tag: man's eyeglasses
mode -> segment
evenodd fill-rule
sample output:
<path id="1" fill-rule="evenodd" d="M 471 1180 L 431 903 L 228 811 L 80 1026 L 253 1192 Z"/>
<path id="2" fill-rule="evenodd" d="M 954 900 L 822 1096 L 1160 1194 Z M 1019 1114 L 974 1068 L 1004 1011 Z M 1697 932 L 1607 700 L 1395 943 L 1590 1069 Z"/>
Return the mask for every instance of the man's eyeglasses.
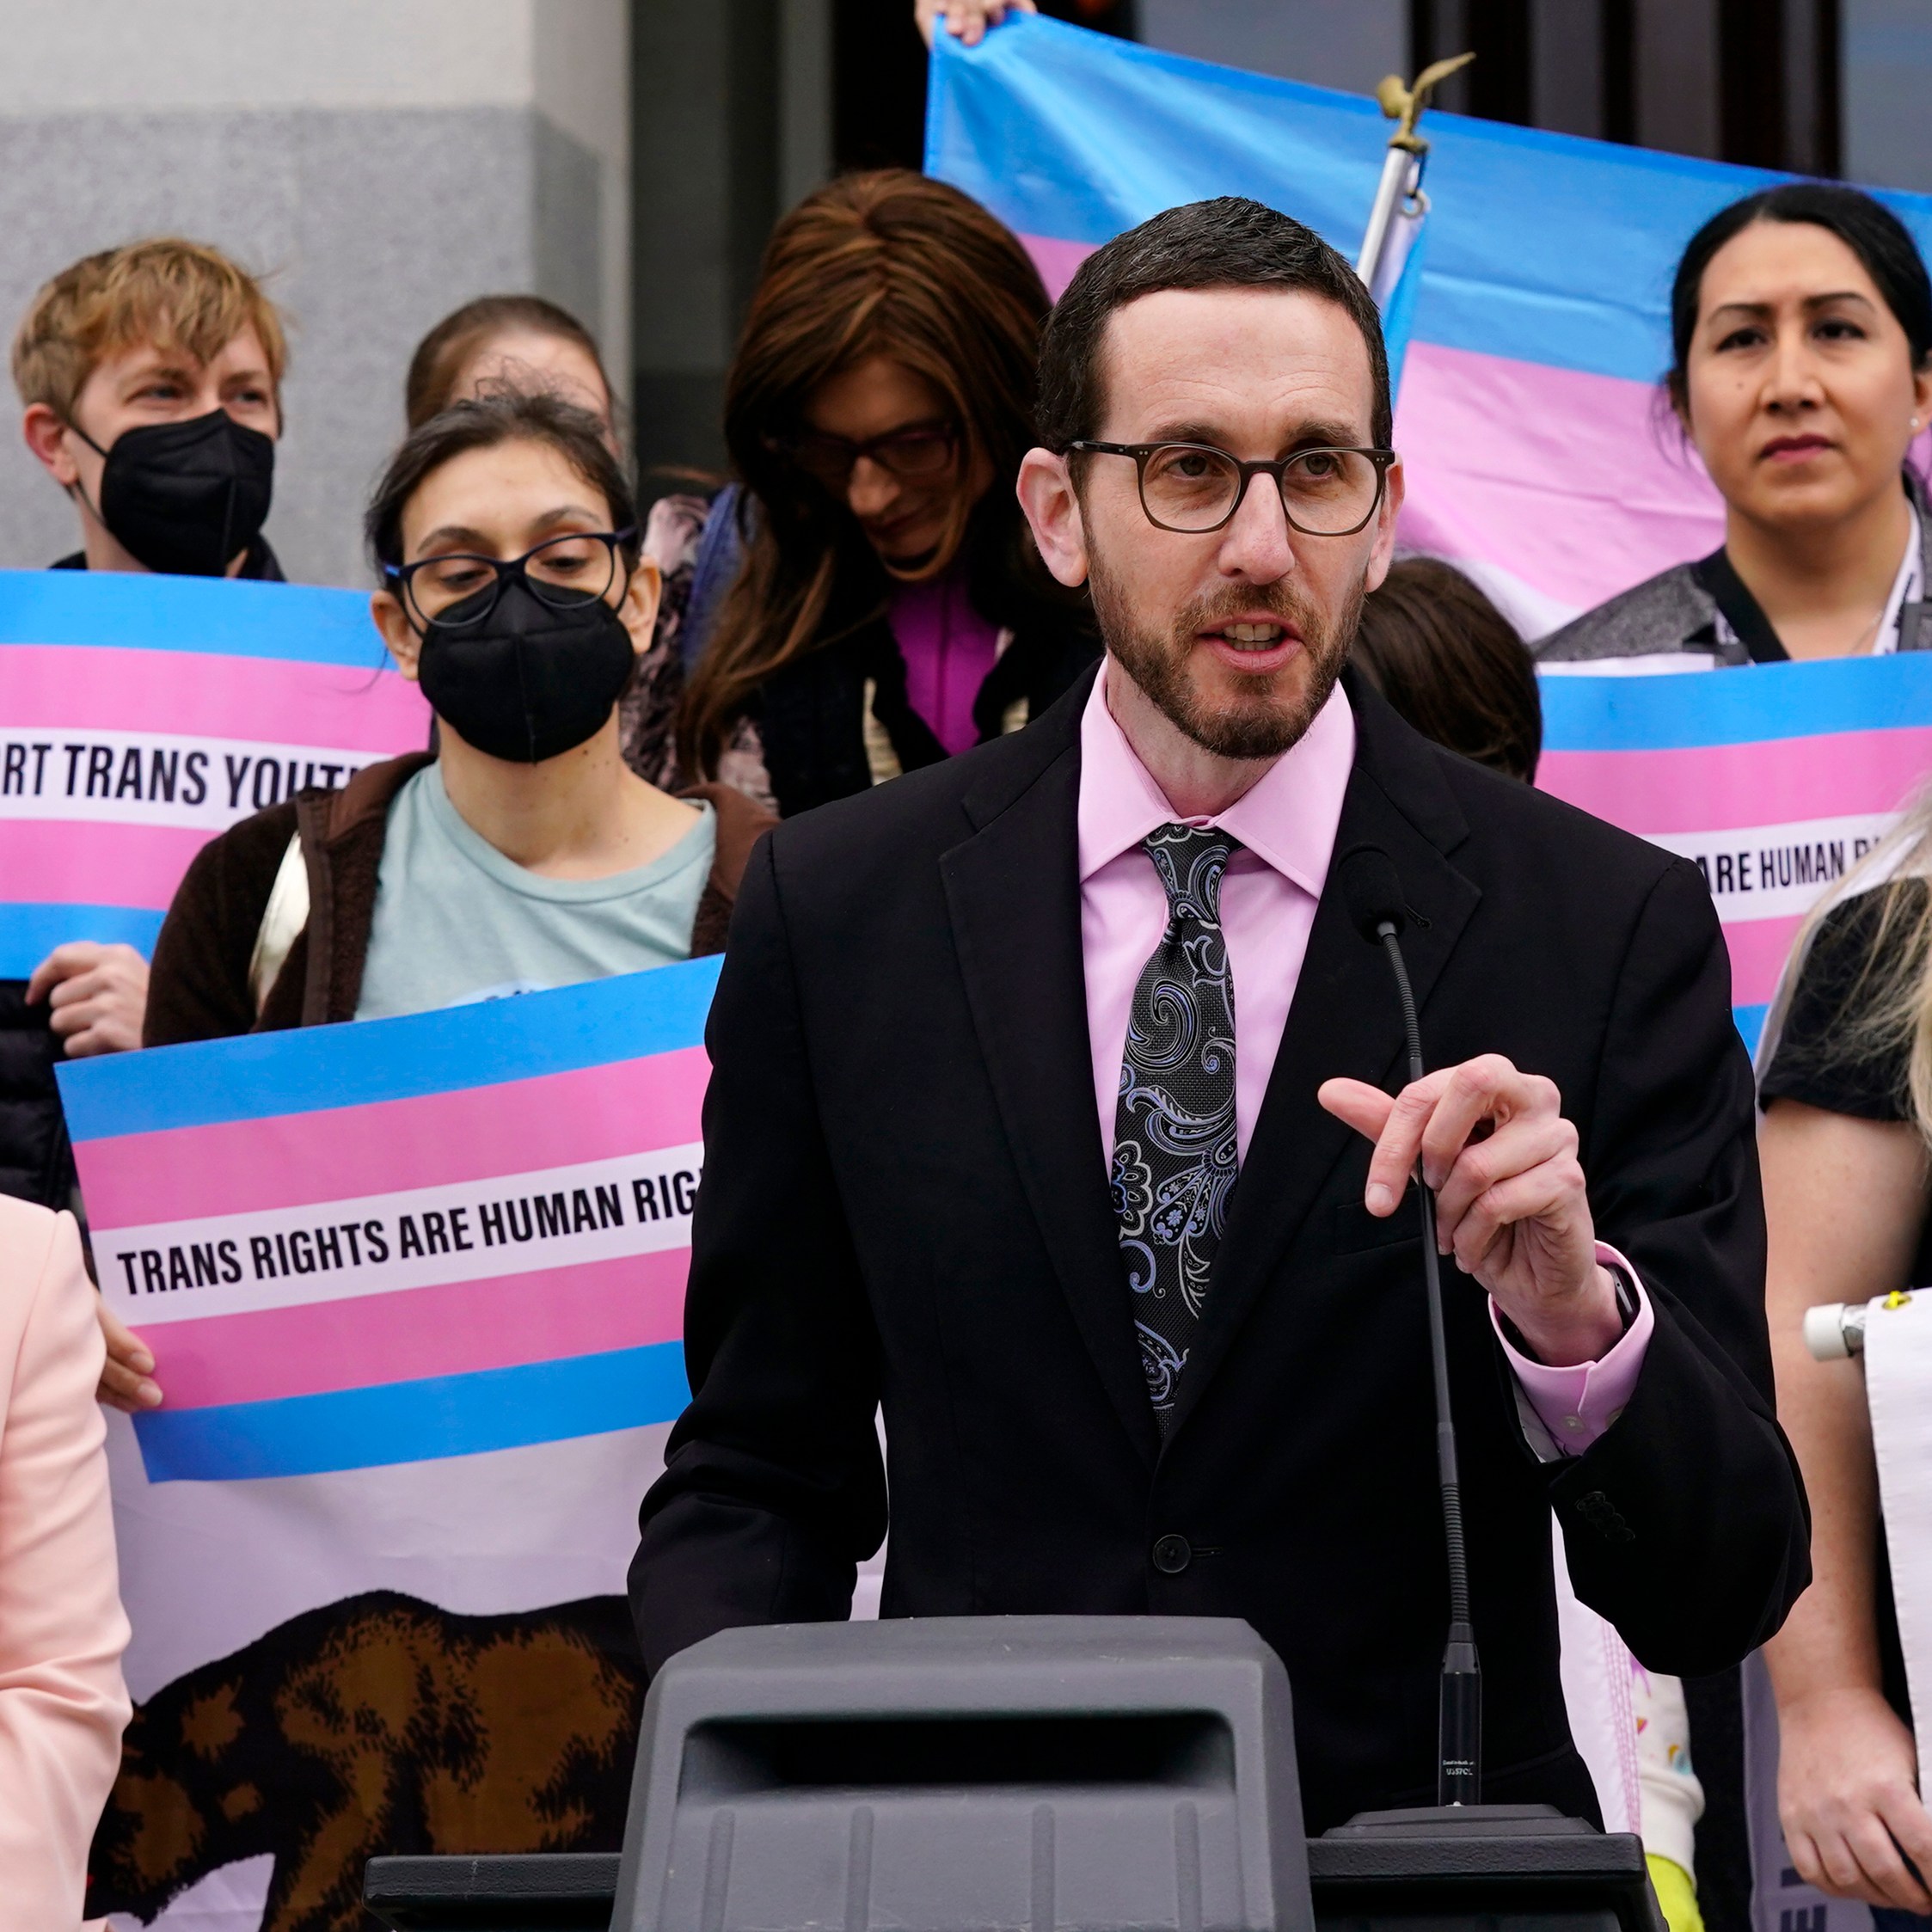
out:
<path id="1" fill-rule="evenodd" d="M 808 430 L 788 437 L 766 439 L 766 448 L 807 473 L 835 494 L 844 494 L 857 461 L 866 457 L 900 479 L 909 481 L 935 480 L 952 468 L 959 439 L 954 426 L 937 422 L 912 424 L 874 438 L 857 440 Z"/>
<path id="2" fill-rule="evenodd" d="M 460 629 L 482 623 L 494 610 L 507 582 L 518 579 L 538 601 L 560 610 L 580 607 L 606 598 L 619 573 L 624 547 L 636 541 L 635 527 L 619 531 L 573 532 L 546 540 L 515 559 L 503 560 L 472 554 L 451 554 L 423 559 L 406 566 L 385 566 L 384 575 L 391 587 L 423 625 L 444 620 L 446 628 Z M 445 615 L 456 605 L 486 592 L 474 610 L 452 621 Z"/>
<path id="3" fill-rule="evenodd" d="M 1213 445 L 1180 442 L 1125 445 L 1083 439 L 1068 445 L 1068 453 L 1117 455 L 1137 462 L 1141 504 L 1147 518 L 1159 529 L 1199 535 L 1220 530 L 1233 519 L 1255 475 L 1269 475 L 1279 490 L 1289 526 L 1303 534 L 1343 537 L 1362 530 L 1375 515 L 1384 493 L 1387 470 L 1397 454 L 1389 449 L 1321 447 L 1301 450 L 1285 458 L 1243 461 Z"/>

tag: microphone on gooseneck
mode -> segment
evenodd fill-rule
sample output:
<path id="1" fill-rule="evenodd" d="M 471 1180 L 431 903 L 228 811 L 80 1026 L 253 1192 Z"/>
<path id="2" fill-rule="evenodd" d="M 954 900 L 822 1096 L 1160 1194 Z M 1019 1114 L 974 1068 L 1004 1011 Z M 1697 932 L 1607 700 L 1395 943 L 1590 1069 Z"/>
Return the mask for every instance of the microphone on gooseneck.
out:
<path id="1" fill-rule="evenodd" d="M 1418 1190 L 1435 1403 L 1438 1471 L 1450 1584 L 1451 1619 L 1440 1680 L 1438 1801 L 1444 1806 L 1473 1805 L 1480 1801 L 1481 1687 L 1480 1665 L 1470 1618 L 1468 1573 L 1448 1368 L 1433 1198 L 1418 1160 L 1414 1176 Z M 1395 977 L 1402 1013 L 1411 1083 L 1425 1076 L 1416 1007 L 1399 938 L 1409 918 L 1399 874 L 1388 853 L 1373 844 L 1357 844 L 1340 862 L 1343 896 L 1351 921 L 1364 939 L 1385 951 Z"/>

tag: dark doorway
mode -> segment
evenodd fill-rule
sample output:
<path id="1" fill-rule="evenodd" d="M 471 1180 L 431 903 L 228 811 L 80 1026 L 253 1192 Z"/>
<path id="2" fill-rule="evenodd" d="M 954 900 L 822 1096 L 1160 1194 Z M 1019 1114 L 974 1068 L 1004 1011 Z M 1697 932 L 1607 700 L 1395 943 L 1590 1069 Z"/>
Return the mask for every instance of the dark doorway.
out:
<path id="1" fill-rule="evenodd" d="M 1442 107 L 1516 125 L 1534 125 L 1530 0 L 1409 0 L 1412 68 L 1418 72 L 1432 61 L 1471 50 L 1477 55 L 1473 65 L 1448 83 L 1438 97 Z"/>
<path id="2" fill-rule="evenodd" d="M 913 21 L 911 0 L 833 0 L 833 156 L 840 169 L 899 165 L 917 169 L 923 164 L 928 57 Z M 1040 12 L 1104 32 L 1134 38 L 1132 0 L 1041 0 Z"/>

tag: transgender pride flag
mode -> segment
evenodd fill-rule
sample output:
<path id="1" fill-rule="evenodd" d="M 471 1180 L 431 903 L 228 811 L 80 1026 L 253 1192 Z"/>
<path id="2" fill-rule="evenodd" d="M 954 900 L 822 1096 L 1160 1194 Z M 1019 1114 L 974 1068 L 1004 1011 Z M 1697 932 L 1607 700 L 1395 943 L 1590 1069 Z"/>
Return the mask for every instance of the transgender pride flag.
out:
<path id="1" fill-rule="evenodd" d="M 1432 205 L 1395 430 L 1408 481 L 1404 542 L 1468 567 L 1531 637 L 1665 567 L 1710 552 L 1721 538 L 1719 504 L 1699 465 L 1655 415 L 1656 382 L 1669 363 L 1667 303 L 1674 263 L 1690 236 L 1715 209 L 1775 178 L 1748 169 L 1430 111 L 1421 126 L 1431 144 L 1425 186 Z M 976 49 L 941 34 L 932 60 L 926 169 L 979 199 L 1023 237 L 1055 293 L 1093 247 L 1166 207 L 1218 194 L 1248 194 L 1307 222 L 1353 261 L 1372 201 L 1391 125 L 1369 99 L 1182 58 L 1030 15 L 992 30 Z M 1924 247 L 1932 249 L 1932 198 L 1883 192 Z"/>
<path id="2" fill-rule="evenodd" d="M 362 593 L 306 586 L 142 574 L 0 571 L 0 978 L 24 978 L 55 945 L 69 941 L 126 941 L 150 954 L 176 886 L 199 847 L 229 825 L 310 785 L 338 786 L 361 766 L 427 744 L 430 713 L 418 690 L 390 669 Z"/>
<path id="3" fill-rule="evenodd" d="M 103 1057 L 58 1069 L 103 1296 L 151 1349 L 166 1405 L 134 1420 L 148 1483 L 304 1476 L 506 1451 L 670 1421 L 688 1401 L 680 1338 L 691 1211 L 702 1163 L 699 1112 L 709 1067 L 701 1039 L 719 962 L 708 959 L 598 983 L 426 1014 Z"/>
<path id="4" fill-rule="evenodd" d="M 1932 652 L 1907 653 L 1662 677 L 1549 677 L 1541 681 L 1545 733 L 1538 787 L 1694 861 L 1710 887 L 1732 956 L 1736 1021 L 1754 1049 L 1794 936 L 1814 900 L 1880 838 L 1932 770 Z"/>

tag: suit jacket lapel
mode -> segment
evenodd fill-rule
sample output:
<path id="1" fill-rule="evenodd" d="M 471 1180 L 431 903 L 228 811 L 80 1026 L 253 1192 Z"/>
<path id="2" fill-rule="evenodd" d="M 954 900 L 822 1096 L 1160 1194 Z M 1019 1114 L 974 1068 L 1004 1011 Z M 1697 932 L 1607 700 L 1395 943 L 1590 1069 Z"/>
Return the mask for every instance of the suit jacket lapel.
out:
<path id="1" fill-rule="evenodd" d="M 1389 965 L 1356 932 L 1341 902 L 1339 880 L 1331 865 L 1276 1060 L 1235 1194 L 1199 1334 L 1179 1384 L 1171 1441 L 1184 1426 L 1284 1250 L 1297 1235 L 1355 1133 L 1319 1106 L 1315 1095 L 1322 1081 L 1340 1075 L 1393 1087 L 1404 1046 L 1400 1008 Z M 1379 844 L 1393 859 L 1415 919 L 1403 936 L 1404 952 L 1426 1035 L 1426 1000 L 1481 894 L 1445 856 L 1466 835 L 1466 825 L 1435 764 L 1438 754 L 1400 722 L 1380 699 L 1350 678 L 1347 687 L 1357 716 L 1358 746 L 1334 849 L 1337 859 L 1359 841 Z"/>
<path id="2" fill-rule="evenodd" d="M 1159 1444 L 1133 1338 L 1095 1101 L 1082 949 L 1077 849 L 1080 712 L 1090 679 L 1084 679 L 1025 734 L 1042 754 L 1037 769 L 966 800 L 974 834 L 941 856 L 941 870 L 971 1011 L 1007 1136 L 1035 1218 L 1086 1347 L 1131 1438 L 1150 1467 Z"/>

